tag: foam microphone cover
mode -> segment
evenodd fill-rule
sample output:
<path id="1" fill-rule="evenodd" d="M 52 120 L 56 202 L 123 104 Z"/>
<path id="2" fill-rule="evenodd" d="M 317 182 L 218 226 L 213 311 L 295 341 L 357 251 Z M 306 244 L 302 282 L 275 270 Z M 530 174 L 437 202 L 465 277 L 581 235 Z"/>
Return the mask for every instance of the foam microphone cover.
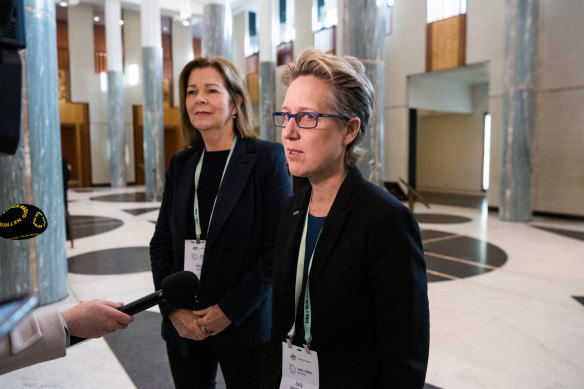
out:
<path id="1" fill-rule="evenodd" d="M 182 271 L 170 275 L 162 279 L 161 288 L 165 300 L 174 305 L 181 305 L 194 300 L 200 289 L 200 282 L 197 276 L 193 272 L 187 271 Z"/>
<path id="2" fill-rule="evenodd" d="M 44 214 L 38 207 L 27 204 L 16 204 L 5 210 L 0 216 L 0 237 L 13 240 L 29 239 L 38 236 L 47 229 L 47 220 Z"/>

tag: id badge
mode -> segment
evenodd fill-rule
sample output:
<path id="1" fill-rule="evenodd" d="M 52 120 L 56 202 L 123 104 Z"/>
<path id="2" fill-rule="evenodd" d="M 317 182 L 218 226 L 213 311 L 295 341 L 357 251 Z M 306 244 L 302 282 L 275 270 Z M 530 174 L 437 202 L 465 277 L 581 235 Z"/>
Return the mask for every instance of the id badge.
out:
<path id="1" fill-rule="evenodd" d="M 317 353 L 311 350 L 308 354 L 304 348 L 295 346 L 289 347 L 287 342 L 283 342 L 282 348 L 283 352 L 282 365 L 282 379 L 280 385 L 280 389 L 295 389 L 299 388 L 306 389 L 318 389 L 319 385 L 319 374 Z"/>
<path id="2" fill-rule="evenodd" d="M 206 240 L 200 240 L 198 244 L 195 240 L 185 240 L 184 261 L 184 270 L 193 272 L 200 280 L 203 263 L 204 253 Z"/>

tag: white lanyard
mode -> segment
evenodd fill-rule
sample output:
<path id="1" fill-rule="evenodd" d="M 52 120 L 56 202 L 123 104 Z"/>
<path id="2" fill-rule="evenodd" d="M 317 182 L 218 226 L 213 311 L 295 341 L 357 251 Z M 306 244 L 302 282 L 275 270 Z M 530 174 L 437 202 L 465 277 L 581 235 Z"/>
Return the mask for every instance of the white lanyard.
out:
<path id="1" fill-rule="evenodd" d="M 196 233 L 196 240 L 199 244 L 201 235 L 202 229 L 201 231 L 199 208 L 197 190 L 201 172 L 205 151 L 204 147 L 196 167 L 195 173 L 194 184 L 195 188 L 194 199 L 194 214 Z M 221 184 L 234 149 L 237 140 L 237 136 L 234 136 L 233 142 L 224 167 L 219 186 L 219 190 L 221 188 Z M 217 197 L 216 195 L 213 205 L 210 216 L 207 231 L 210 225 Z"/>
<path id="2" fill-rule="evenodd" d="M 298 302 L 301 292 L 304 274 L 304 267 L 306 252 L 306 241 L 308 218 L 311 199 L 306 214 L 306 215 L 298 256 L 295 291 L 295 319 L 291 328 L 287 335 L 290 340 L 295 336 L 295 331 L 296 315 L 298 308 Z M 320 234 L 320 231 L 309 259 L 309 264 L 305 289 L 304 308 L 304 328 L 306 345 L 308 348 L 312 339 L 311 332 L 311 310 L 309 288 L 309 278 L 312 262 Z"/>

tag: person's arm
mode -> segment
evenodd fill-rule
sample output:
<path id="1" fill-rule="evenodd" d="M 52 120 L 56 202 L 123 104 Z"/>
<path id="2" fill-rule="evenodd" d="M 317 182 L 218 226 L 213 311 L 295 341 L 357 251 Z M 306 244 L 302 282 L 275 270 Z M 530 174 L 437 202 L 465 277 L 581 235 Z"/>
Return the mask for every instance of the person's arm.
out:
<path id="1" fill-rule="evenodd" d="M 370 257 L 369 276 L 373 287 L 376 310 L 375 320 L 377 324 L 380 352 L 382 363 L 380 382 L 383 387 L 400 388 L 422 388 L 424 384 L 429 352 L 429 311 L 428 307 L 426 271 L 423 250 L 418 226 L 411 212 L 406 207 L 394 207 L 387 212 L 381 212 L 374 224 L 367 252 L 372 253 Z"/>
<path id="2" fill-rule="evenodd" d="M 70 335 L 85 338 L 98 338 L 120 329 L 125 329 L 133 321 L 133 317 L 118 310 L 123 305 L 122 303 L 112 302 L 101 300 L 91 300 L 74 306 L 61 312 L 61 314 L 67 326 L 68 331 Z"/>
<path id="3" fill-rule="evenodd" d="M 177 153 L 171 157 L 170 165 L 165 177 L 165 183 L 161 205 L 153 236 L 150 242 L 149 252 L 154 286 L 154 290 L 161 290 L 162 281 L 165 277 L 176 272 L 173 256 L 173 245 L 170 221 L 170 213 L 172 209 L 173 185 L 174 174 L 173 174 Z M 169 314 L 178 308 L 164 301 L 159 304 L 160 311 L 163 317 L 168 318 Z"/>
<path id="4" fill-rule="evenodd" d="M 47 361 L 65 356 L 66 352 L 67 337 L 62 319 L 63 318 L 71 335 L 87 338 L 96 338 L 120 329 L 126 328 L 128 324 L 133 321 L 133 317 L 117 310 L 123 304 L 99 300 L 93 300 L 76 305 L 60 313 L 56 311 L 45 311 L 33 312 L 20 323 L 5 337 L 0 342 L 0 374 L 35 364 Z"/>

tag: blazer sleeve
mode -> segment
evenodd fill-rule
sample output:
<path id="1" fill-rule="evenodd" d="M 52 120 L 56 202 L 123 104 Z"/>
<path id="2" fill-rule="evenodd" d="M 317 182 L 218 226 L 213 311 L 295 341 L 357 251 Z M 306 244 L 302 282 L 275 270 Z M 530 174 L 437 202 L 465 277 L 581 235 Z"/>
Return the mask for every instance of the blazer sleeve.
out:
<path id="1" fill-rule="evenodd" d="M 9 335 L 3 338 L 0 342 L 0 374 L 2 374 L 31 365 L 62 357 L 66 355 L 66 334 L 58 312 L 56 311 L 46 311 L 41 313 L 34 312 L 29 315 L 12 330 Z"/>
<path id="2" fill-rule="evenodd" d="M 429 352 L 429 310 L 428 306 L 426 270 L 422 244 L 418 225 L 410 211 L 406 207 L 396 206 L 385 212 L 381 212 L 376 221 L 368 246 L 370 264 L 369 275 L 374 291 L 376 317 L 371 319 L 377 321 L 378 335 L 382 363 L 380 384 L 384 387 L 399 388 L 422 388 L 424 384 Z"/>
<path id="3" fill-rule="evenodd" d="M 263 237 L 257 260 L 253 266 L 236 286 L 228 291 L 218 304 L 227 317 L 236 325 L 241 324 L 257 307 L 271 291 L 272 283 L 272 273 L 273 259 L 279 224 L 284 202 L 292 193 L 291 181 L 282 145 L 277 143 L 272 143 L 265 156 L 256 165 L 255 169 L 259 169 L 258 173 L 261 178 L 261 195 L 263 211 L 260 215 L 263 215 Z"/>
<path id="4" fill-rule="evenodd" d="M 178 271 L 174 265 L 174 253 L 170 222 L 170 213 L 172 209 L 172 198 L 174 174 L 173 174 L 177 153 L 171 159 L 170 166 L 165 177 L 165 184 L 163 192 L 163 197 L 154 233 L 150 243 L 150 258 L 155 290 L 160 290 L 162 281 L 165 277 Z M 162 316 L 167 317 L 172 311 L 178 308 L 173 306 L 163 300 L 159 305 Z"/>

